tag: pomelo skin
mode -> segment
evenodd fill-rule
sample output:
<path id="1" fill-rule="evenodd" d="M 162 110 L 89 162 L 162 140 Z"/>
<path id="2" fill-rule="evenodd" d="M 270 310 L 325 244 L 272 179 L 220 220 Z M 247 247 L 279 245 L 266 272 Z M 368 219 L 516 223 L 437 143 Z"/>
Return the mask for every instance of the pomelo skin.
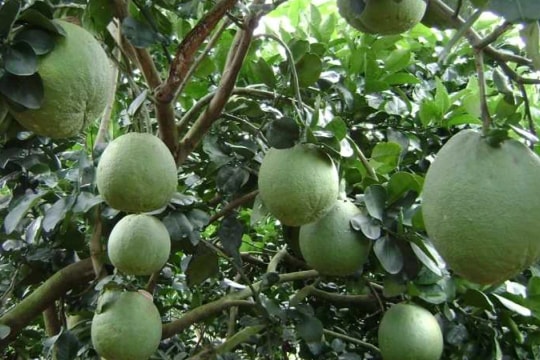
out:
<path id="1" fill-rule="evenodd" d="M 108 360 L 147 360 L 158 348 L 162 334 L 162 326 L 160 314 L 153 302 L 151 296 L 147 296 L 139 292 L 123 292 L 110 290 L 102 294 L 98 300 L 97 310 L 92 320 L 91 329 L 91 337 L 93 346 L 100 356 Z"/>
<path id="2" fill-rule="evenodd" d="M 384 314 L 378 329 L 378 344 L 383 360 L 439 360 L 442 355 L 444 345 L 442 332 L 439 324 L 436 318 L 427 310 L 419 306 L 411 304 L 400 303 L 393 306 L 388 310 Z"/>
<path id="3" fill-rule="evenodd" d="M 464 278 L 479 284 L 498 284 L 516 275 L 536 261 L 540 256 L 540 158 L 524 145 L 516 140 L 506 140 L 497 147 L 491 146 L 477 131 L 463 130 L 451 138 L 440 150 L 427 172 L 422 193 L 422 211 L 426 230 L 434 246 L 453 271 Z"/>
<path id="4" fill-rule="evenodd" d="M 38 72 L 42 79 L 44 88 L 44 97 L 42 105 L 39 109 L 27 110 L 19 112 L 12 109 L 11 113 L 16 120 L 27 129 L 39 135 L 55 138 L 64 138 L 77 135 L 89 124 L 101 116 L 110 98 L 114 81 L 112 67 L 107 55 L 97 40 L 87 31 L 81 27 L 70 22 L 59 20 L 53 20 L 65 30 L 67 36 L 57 36 L 54 50 L 39 58 Z"/>
<path id="5" fill-rule="evenodd" d="M 421 21 L 425 13 L 427 5 L 426 0 L 338 0 L 337 4 L 340 15 L 353 27 L 365 33 L 385 35 L 399 34 L 409 30 Z"/>
<path id="6" fill-rule="evenodd" d="M 107 146 L 99 161 L 96 174 L 97 187 L 102 197 L 111 207 L 122 211 L 135 213 L 153 211 L 164 207 L 171 199 L 177 188 L 177 168 L 173 157 L 166 145 L 157 136 L 147 133 L 128 133 L 118 137 Z"/>
<path id="7" fill-rule="evenodd" d="M 164 224 L 158 219 L 152 216 L 144 214 L 131 214 L 123 217 L 114 227 L 108 239 L 107 252 L 112 264 L 122 273 L 130 275 L 150 275 L 155 272 L 160 270 L 169 258 L 171 245 L 170 236 Z"/>
<path id="8" fill-rule="evenodd" d="M 300 227 L 299 238 L 300 251 L 307 264 L 324 275 L 342 276 L 351 275 L 362 267 L 367 260 L 372 243 L 359 231 L 355 231 L 351 226 L 350 222 L 351 218 L 360 213 L 360 209 L 350 201 L 339 199 L 326 215 L 317 221 L 304 225 Z"/>
<path id="9" fill-rule="evenodd" d="M 293 147 L 285 149 L 279 149 L 271 148 L 266 154 L 261 164 L 258 179 L 258 186 L 261 199 L 268 210 L 285 225 L 294 226 L 300 226 L 317 220 L 327 213 L 334 204 L 337 198 L 339 189 L 339 178 L 337 170 L 332 160 L 315 146 L 306 144 L 299 144 Z"/>

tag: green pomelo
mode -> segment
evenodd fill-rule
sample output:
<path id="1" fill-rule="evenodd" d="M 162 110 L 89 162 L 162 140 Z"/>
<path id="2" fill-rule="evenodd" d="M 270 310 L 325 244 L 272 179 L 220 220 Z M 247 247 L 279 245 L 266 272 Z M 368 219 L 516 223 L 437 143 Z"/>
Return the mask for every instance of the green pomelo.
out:
<path id="1" fill-rule="evenodd" d="M 350 201 L 342 200 L 337 200 L 333 208 L 323 217 L 317 221 L 300 227 L 299 238 L 300 251 L 307 264 L 324 275 L 344 276 L 352 274 L 363 266 L 367 259 L 370 251 L 371 243 L 361 232 L 353 229 L 350 222 L 352 217 L 362 212 L 359 208 Z"/>
<path id="2" fill-rule="evenodd" d="M 112 67 L 107 55 L 97 40 L 87 31 L 81 27 L 72 23 L 60 20 L 54 20 L 66 31 L 66 36 L 57 36 L 54 50 L 39 59 L 38 72 L 42 79 L 44 88 L 44 97 L 42 105 L 39 109 L 27 110 L 19 112 L 12 109 L 12 113 L 15 119 L 27 129 L 39 135 L 55 138 L 62 138 L 74 136 L 81 132 L 89 124 L 101 116 L 110 98 L 114 81 Z"/>
<path id="3" fill-rule="evenodd" d="M 427 5 L 425 0 L 338 0 L 337 3 L 340 15 L 353 27 L 363 32 L 367 33 L 385 35 L 398 34 L 409 30 L 421 21 L 425 13 Z"/>
<path id="4" fill-rule="evenodd" d="M 104 200 L 113 208 L 123 211 L 136 213 L 156 210 L 167 205 L 177 188 L 177 168 L 173 157 L 166 145 L 156 136 L 146 133 L 127 133 L 113 140 L 107 147 L 100 158 L 96 174 L 97 187 Z"/>
<path id="5" fill-rule="evenodd" d="M 107 248 L 108 255 L 111 262 L 120 272 L 130 275 L 150 275 L 155 272 L 160 270 L 169 258 L 171 245 L 170 240 L 170 236 L 164 224 L 158 219 L 152 216 L 143 214 L 132 214 L 123 217 L 114 227 L 109 237 Z"/>
<path id="6" fill-rule="evenodd" d="M 471 130 L 463 130 L 451 138 L 440 150 L 426 175 L 422 196 L 422 210 L 426 230 L 435 247 L 451 269 L 464 278 L 480 284 L 495 284 L 500 283 L 516 275 L 537 260 L 540 256 L 540 158 L 521 143 L 515 140 L 506 140 L 497 147 L 491 146 L 478 132 Z"/>
<path id="7" fill-rule="evenodd" d="M 333 206 L 338 196 L 339 180 L 337 170 L 331 159 L 325 154 L 312 145 L 301 144 L 287 149 L 270 149 L 265 156 L 260 167 L 258 181 L 259 190 L 262 201 L 268 210 L 285 225 L 294 226 L 300 226 L 318 220 Z"/>
<path id="8" fill-rule="evenodd" d="M 439 324 L 436 318 L 427 310 L 419 306 L 411 304 L 400 303 L 393 306 L 388 310 L 384 314 L 378 329 L 378 343 L 383 360 L 437 360 L 441 358 L 444 346 L 442 332 Z"/>
<path id="9" fill-rule="evenodd" d="M 91 337 L 93 346 L 100 356 L 108 360 L 147 360 L 158 348 L 162 334 L 162 327 L 161 318 L 158 310 L 154 304 L 150 295 L 145 295 L 139 292 L 106 291 L 99 299 L 96 312 L 92 320 L 91 329 Z"/>

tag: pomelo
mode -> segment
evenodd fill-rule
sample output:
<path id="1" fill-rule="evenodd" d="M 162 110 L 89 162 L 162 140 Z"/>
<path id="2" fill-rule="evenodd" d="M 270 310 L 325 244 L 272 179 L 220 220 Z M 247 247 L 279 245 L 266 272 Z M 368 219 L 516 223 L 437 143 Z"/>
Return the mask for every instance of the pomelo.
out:
<path id="1" fill-rule="evenodd" d="M 463 130 L 451 138 L 440 150 L 427 172 L 422 193 L 422 211 L 426 230 L 434 246 L 453 271 L 464 278 L 479 284 L 497 284 L 509 279 L 528 267 L 540 257 L 540 158 L 523 144 L 516 140 L 505 140 L 497 147 L 490 145 L 480 133 L 472 130 Z"/>
<path id="2" fill-rule="evenodd" d="M 261 200 L 269 211 L 285 225 L 298 226 L 318 220 L 333 206 L 338 196 L 339 184 L 338 172 L 331 158 L 313 145 L 305 144 L 299 144 L 290 148 L 282 149 L 271 148 L 266 154 L 261 164 L 258 177 L 258 183 Z"/>
<path id="3" fill-rule="evenodd" d="M 112 67 L 107 55 L 97 40 L 85 29 L 72 23 L 61 20 L 53 20 L 65 30 L 67 36 L 58 36 L 53 51 L 39 58 L 38 72 L 42 79 L 44 88 L 44 97 L 42 106 L 38 109 L 19 111 L 11 110 L 13 117 L 27 129 L 39 135 L 55 138 L 62 138 L 74 136 L 81 132 L 89 124 L 101 116 L 110 98 L 114 81 Z"/>
<path id="4" fill-rule="evenodd" d="M 362 212 L 358 207 L 348 200 L 337 200 L 333 208 L 323 217 L 317 221 L 304 225 L 300 227 L 299 238 L 300 251 L 307 264 L 324 275 L 344 276 L 352 274 L 363 266 L 367 259 L 370 251 L 371 243 L 361 232 L 353 229 L 350 224 L 351 218 Z"/>
<path id="5" fill-rule="evenodd" d="M 91 337 L 93 346 L 100 356 L 108 360 L 147 360 L 158 348 L 162 333 L 162 324 L 160 314 L 153 302 L 150 294 L 144 294 L 140 292 L 122 292 L 110 289 L 100 296 L 91 326 Z"/>
<path id="6" fill-rule="evenodd" d="M 158 137 L 148 133 L 127 133 L 113 140 L 105 149 L 99 161 L 96 174 L 97 187 L 102 197 L 113 208 L 132 213 L 153 211 L 165 206 L 171 199 L 177 188 L 177 168 L 173 157 L 166 145 Z"/>
<path id="7" fill-rule="evenodd" d="M 169 258 L 171 245 L 170 240 L 170 236 L 164 224 L 158 219 L 152 216 L 144 214 L 131 214 L 125 216 L 116 224 L 111 232 L 108 240 L 107 249 L 108 255 L 111 262 L 121 273 L 132 275 L 149 275 L 160 270 Z"/>
<path id="8" fill-rule="evenodd" d="M 384 314 L 378 329 L 378 344 L 383 360 L 436 360 L 440 359 L 442 354 L 444 345 L 442 332 L 439 324 L 436 318 L 427 310 L 419 306 L 411 304 L 400 303 L 393 306 L 388 310 Z"/>
<path id="9" fill-rule="evenodd" d="M 338 0 L 337 2 L 339 13 L 350 25 L 356 29 L 366 33 L 385 35 L 398 34 L 409 30 L 421 21 L 425 13 L 427 5 L 426 0 Z"/>

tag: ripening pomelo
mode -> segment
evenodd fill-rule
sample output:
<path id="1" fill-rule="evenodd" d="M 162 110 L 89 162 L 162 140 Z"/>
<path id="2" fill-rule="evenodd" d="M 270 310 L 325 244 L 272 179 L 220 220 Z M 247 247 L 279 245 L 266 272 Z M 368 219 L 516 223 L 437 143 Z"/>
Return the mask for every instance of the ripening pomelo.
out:
<path id="1" fill-rule="evenodd" d="M 156 210 L 167 205 L 176 190 L 177 184 L 177 170 L 174 158 L 164 143 L 158 137 L 148 133 L 128 133 L 118 137 L 107 146 L 99 161 L 96 174 L 96 181 L 99 192 L 106 202 L 113 208 L 123 211 L 136 213 Z"/>
<path id="2" fill-rule="evenodd" d="M 361 213 L 360 209 L 350 201 L 339 199 L 328 213 L 318 220 L 300 227 L 299 238 L 300 251 L 307 265 L 325 275 L 344 276 L 352 274 L 361 268 L 367 260 L 372 243 L 361 232 L 353 229 L 350 222 L 352 217 Z"/>
<path id="3" fill-rule="evenodd" d="M 439 360 L 442 354 L 444 345 L 442 332 L 439 324 L 436 318 L 427 310 L 417 305 L 401 303 L 393 306 L 388 310 L 384 314 L 378 329 L 378 344 L 383 360 Z"/>
<path id="4" fill-rule="evenodd" d="M 338 0 L 337 3 L 340 15 L 353 27 L 361 31 L 366 33 L 386 35 L 398 34 L 409 30 L 421 21 L 426 10 L 427 4 L 425 0 Z"/>
<path id="5" fill-rule="evenodd" d="M 55 47 L 51 52 L 39 58 L 38 72 L 42 79 L 44 88 L 44 97 L 42 106 L 38 109 L 19 111 L 11 110 L 13 117 L 27 129 L 39 135 L 55 138 L 62 138 L 74 136 L 84 130 L 86 126 L 100 117 L 111 97 L 114 80 L 111 62 L 98 41 L 85 29 L 72 23 L 61 20 L 53 20 L 65 30 L 66 36 L 57 36 Z"/>
<path id="6" fill-rule="evenodd" d="M 258 182 L 260 197 L 268 210 L 285 225 L 298 226 L 315 221 L 323 216 L 334 204 L 338 196 L 339 184 L 338 172 L 331 158 L 313 145 L 300 144 L 290 148 L 282 149 L 271 148 L 266 154 L 259 169 Z"/>
<path id="7" fill-rule="evenodd" d="M 91 337 L 93 346 L 100 356 L 108 360 L 147 360 L 158 348 L 162 333 L 162 324 L 160 314 L 152 299 L 151 294 L 141 291 L 134 291 L 122 292 L 110 289 L 100 296 L 91 326 Z"/>
<path id="8" fill-rule="evenodd" d="M 422 194 L 422 210 L 426 230 L 436 249 L 454 272 L 471 281 L 481 284 L 495 284 L 500 283 L 516 275 L 540 258 L 540 160 L 538 156 L 517 140 L 505 140 L 498 146 L 491 146 L 480 133 L 472 130 L 463 130 L 451 138 L 440 150 L 427 172 Z"/>
<path id="9" fill-rule="evenodd" d="M 110 261 L 120 272 L 130 275 L 149 275 L 161 269 L 169 258 L 171 245 L 170 236 L 164 224 L 158 218 L 145 214 L 131 214 L 125 216 L 115 225 L 110 234 L 107 246 L 107 251 Z"/>

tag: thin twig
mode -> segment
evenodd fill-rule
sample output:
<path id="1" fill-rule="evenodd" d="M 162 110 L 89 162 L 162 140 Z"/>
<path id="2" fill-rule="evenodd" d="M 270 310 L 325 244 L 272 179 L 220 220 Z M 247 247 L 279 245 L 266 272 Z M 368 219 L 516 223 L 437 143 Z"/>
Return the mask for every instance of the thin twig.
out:
<path id="1" fill-rule="evenodd" d="M 361 340 L 344 334 L 338 333 L 334 331 L 326 329 L 323 329 L 323 334 L 342 339 L 355 344 L 368 348 L 378 353 L 380 353 L 380 349 L 374 345 L 370 343 Z M 407 334 L 403 334 L 404 337 Z"/>
<path id="2" fill-rule="evenodd" d="M 486 85 L 484 68 L 483 51 L 482 49 L 476 49 L 475 52 L 475 64 L 478 80 L 480 96 L 481 115 L 482 121 L 482 125 L 484 136 L 490 128 L 492 120 L 489 111 L 487 100 Z"/>

